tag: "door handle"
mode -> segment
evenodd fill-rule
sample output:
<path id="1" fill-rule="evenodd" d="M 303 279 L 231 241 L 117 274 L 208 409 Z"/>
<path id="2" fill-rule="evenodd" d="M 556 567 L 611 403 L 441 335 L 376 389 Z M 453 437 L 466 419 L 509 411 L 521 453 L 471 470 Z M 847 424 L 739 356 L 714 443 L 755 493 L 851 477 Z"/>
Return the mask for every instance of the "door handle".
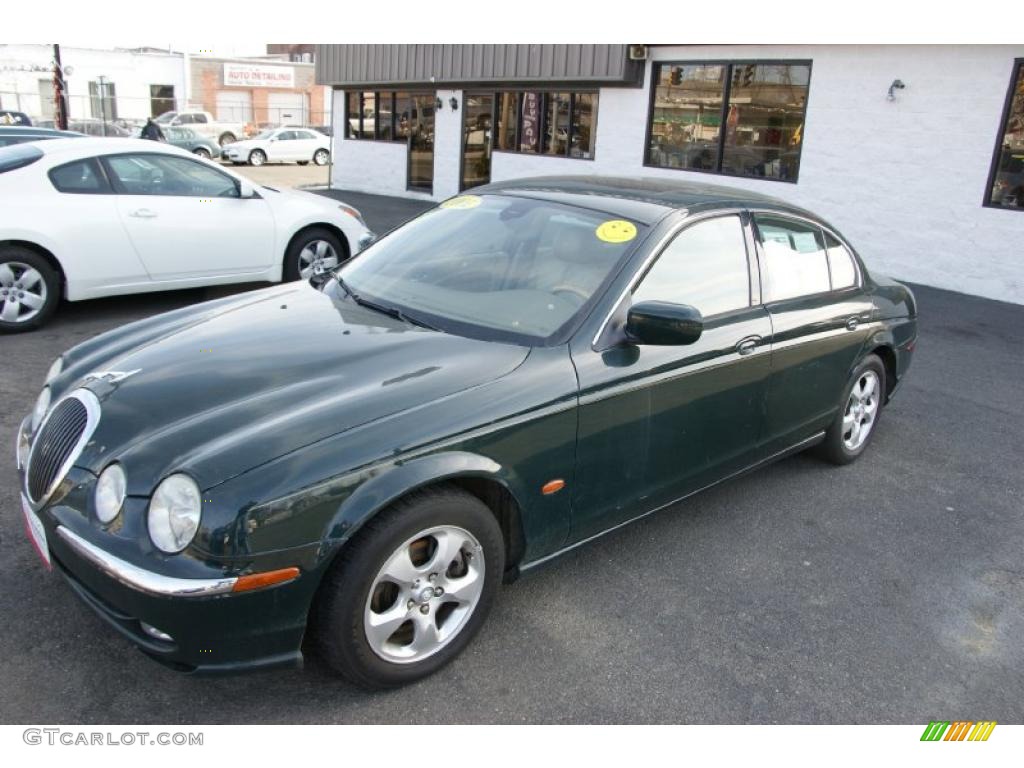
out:
<path id="1" fill-rule="evenodd" d="M 736 349 L 739 354 L 744 356 L 749 355 L 756 351 L 757 344 L 762 339 L 759 337 L 751 337 L 742 340 L 736 344 Z"/>
<path id="2" fill-rule="evenodd" d="M 847 319 L 845 325 L 847 330 L 854 331 L 858 327 L 860 320 L 858 317 L 854 316 Z"/>
<path id="3" fill-rule="evenodd" d="M 149 209 L 145 208 L 140 208 L 133 211 L 128 215 L 138 218 L 153 218 L 157 217 L 157 213 Z"/>

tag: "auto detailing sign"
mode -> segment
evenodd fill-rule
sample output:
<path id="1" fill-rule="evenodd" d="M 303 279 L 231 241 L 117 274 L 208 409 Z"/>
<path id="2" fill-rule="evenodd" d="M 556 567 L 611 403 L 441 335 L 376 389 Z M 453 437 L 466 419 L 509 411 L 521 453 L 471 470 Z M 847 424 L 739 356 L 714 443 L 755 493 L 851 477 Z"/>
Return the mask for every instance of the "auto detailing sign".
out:
<path id="1" fill-rule="evenodd" d="M 294 68 L 288 67 L 233 63 L 224 63 L 224 86 L 279 88 L 295 88 Z"/>

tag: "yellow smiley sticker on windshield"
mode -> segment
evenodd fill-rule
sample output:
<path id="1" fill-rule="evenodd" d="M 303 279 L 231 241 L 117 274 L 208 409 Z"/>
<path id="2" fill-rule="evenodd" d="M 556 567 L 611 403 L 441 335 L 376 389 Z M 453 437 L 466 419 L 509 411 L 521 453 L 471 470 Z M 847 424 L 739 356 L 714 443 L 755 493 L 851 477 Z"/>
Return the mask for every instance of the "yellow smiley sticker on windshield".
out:
<path id="1" fill-rule="evenodd" d="M 627 242 L 635 238 L 637 234 L 637 228 L 633 223 L 623 220 L 610 220 L 604 222 L 596 228 L 595 233 L 597 238 L 604 242 L 613 243 L 622 243 Z"/>
<path id="2" fill-rule="evenodd" d="M 440 207 L 446 209 L 453 209 L 460 210 L 471 209 L 479 206 L 482 202 L 480 197 L 472 195 L 464 195 L 447 200 L 441 203 Z"/>

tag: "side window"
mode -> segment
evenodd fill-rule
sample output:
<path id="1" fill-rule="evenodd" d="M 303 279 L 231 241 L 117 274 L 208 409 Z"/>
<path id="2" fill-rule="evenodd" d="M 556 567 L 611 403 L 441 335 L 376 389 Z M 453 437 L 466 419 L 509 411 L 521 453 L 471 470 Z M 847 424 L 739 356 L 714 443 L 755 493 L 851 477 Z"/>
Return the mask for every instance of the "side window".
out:
<path id="1" fill-rule="evenodd" d="M 106 157 L 106 162 L 119 193 L 130 195 L 148 195 L 181 196 L 208 198 L 217 197 L 238 197 L 238 188 L 232 178 L 205 164 L 184 158 L 156 153 L 141 153 Z"/>
<path id="2" fill-rule="evenodd" d="M 295 139 L 295 131 L 282 131 L 277 134 L 276 138 L 280 141 L 286 141 Z"/>
<path id="3" fill-rule="evenodd" d="M 633 302 L 653 300 L 692 305 L 706 316 L 748 307 L 750 303 L 750 288 L 746 244 L 742 225 L 738 216 L 726 216 L 698 223 L 682 231 L 665 249 L 634 292 Z"/>
<path id="4" fill-rule="evenodd" d="M 48 175 L 54 186 L 59 192 L 73 194 L 97 194 L 110 192 L 108 185 L 99 168 L 95 157 L 60 165 L 50 170 Z"/>
<path id="5" fill-rule="evenodd" d="M 756 222 L 764 256 L 765 281 L 764 290 L 766 302 L 778 301 L 802 296 L 827 292 L 831 289 L 828 263 L 820 228 L 784 218 L 757 215 Z"/>
<path id="6" fill-rule="evenodd" d="M 853 256 L 841 242 L 830 233 L 824 232 L 825 242 L 831 277 L 832 290 L 838 290 L 855 286 L 857 279 L 857 272 Z"/>
<path id="7" fill-rule="evenodd" d="M 201 113 L 197 113 L 190 116 L 190 122 L 195 123 L 205 124 L 208 122 L 206 114 Z"/>

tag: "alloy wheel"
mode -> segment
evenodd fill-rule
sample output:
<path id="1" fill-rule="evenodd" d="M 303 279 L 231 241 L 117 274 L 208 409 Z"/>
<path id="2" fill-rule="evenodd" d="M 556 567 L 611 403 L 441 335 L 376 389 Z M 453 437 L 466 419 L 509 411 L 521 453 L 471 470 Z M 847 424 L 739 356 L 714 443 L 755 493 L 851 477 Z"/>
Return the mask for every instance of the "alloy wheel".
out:
<path id="1" fill-rule="evenodd" d="M 315 164 L 321 166 L 326 165 L 329 159 L 329 153 L 325 150 L 322 149 L 317 151 L 314 155 L 314 160 Z"/>
<path id="2" fill-rule="evenodd" d="M 364 609 L 364 631 L 370 647 L 377 656 L 389 662 L 404 664 L 419 662 L 438 652 L 454 639 L 466 625 L 480 599 L 484 587 L 485 563 L 483 549 L 475 537 L 463 528 L 445 525 L 427 529 L 410 538 L 394 551 L 378 572 L 371 585 Z"/>
<path id="3" fill-rule="evenodd" d="M 16 261 L 0 262 L 0 320 L 11 323 L 20 323 L 29 321 L 37 315 L 45 305 L 47 300 L 47 288 L 40 272 L 27 264 Z"/>
<path id="4" fill-rule="evenodd" d="M 842 423 L 842 437 L 845 448 L 849 451 L 857 451 L 865 442 L 873 429 L 879 409 L 880 385 L 878 376 L 872 369 L 863 372 L 854 385 L 849 397 Z"/>
<path id="5" fill-rule="evenodd" d="M 261 166 L 266 162 L 266 157 L 264 153 L 260 150 L 256 150 L 251 153 L 249 160 L 252 166 Z"/>
<path id="6" fill-rule="evenodd" d="M 325 240 L 312 240 L 302 249 L 299 255 L 299 274 L 302 279 L 307 280 L 314 275 L 319 275 L 339 265 L 339 259 L 333 246 Z"/>

